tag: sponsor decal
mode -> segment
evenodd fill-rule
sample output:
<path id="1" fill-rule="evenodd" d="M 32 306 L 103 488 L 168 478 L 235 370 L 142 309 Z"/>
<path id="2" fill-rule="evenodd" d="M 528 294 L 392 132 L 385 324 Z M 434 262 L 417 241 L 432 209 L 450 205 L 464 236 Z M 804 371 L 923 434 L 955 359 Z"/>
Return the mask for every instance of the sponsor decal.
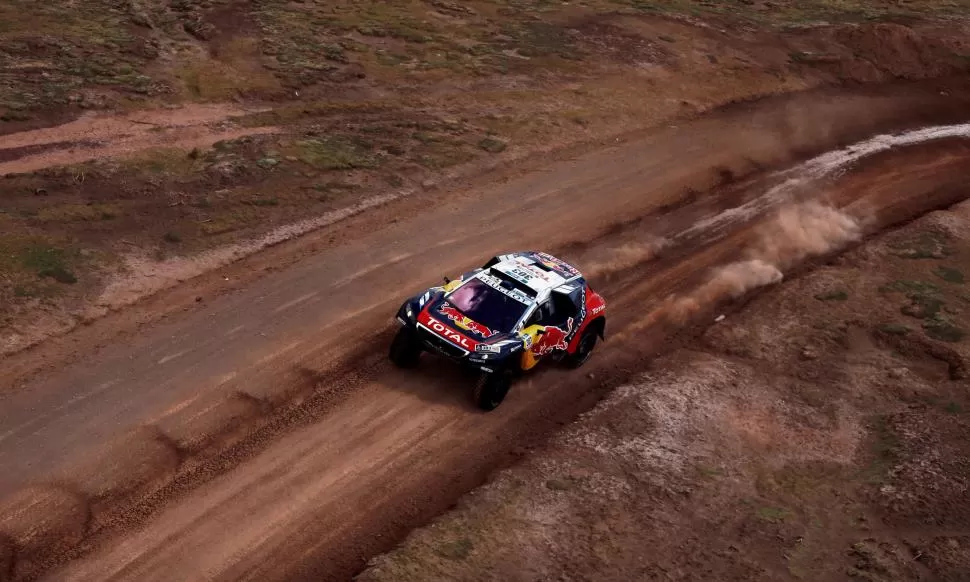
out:
<path id="1" fill-rule="evenodd" d="M 574 328 L 574 321 L 572 317 L 567 321 L 566 330 L 556 327 L 548 326 L 544 328 L 544 332 L 535 346 L 533 353 L 538 356 L 543 356 L 555 350 L 566 350 L 568 346 L 568 332 Z"/>
<path id="2" fill-rule="evenodd" d="M 447 303 L 443 303 L 439 310 L 440 313 L 455 323 L 455 325 L 462 329 L 476 334 L 487 339 L 497 333 L 486 326 L 475 321 L 462 314 L 459 310 Z"/>
<path id="3" fill-rule="evenodd" d="M 591 315 L 596 315 L 601 312 L 605 310 L 605 305 L 601 305 L 591 310 Z"/>
<path id="4" fill-rule="evenodd" d="M 541 262 L 551 269 L 565 272 L 572 276 L 579 276 L 579 271 L 570 265 L 555 257 L 544 252 L 537 252 L 535 256 Z"/>
<path id="5" fill-rule="evenodd" d="M 532 299 L 518 289 L 507 289 L 502 287 L 500 279 L 491 275 L 482 273 L 479 277 L 480 280 L 496 290 L 526 305 L 531 305 Z"/>
<path id="6" fill-rule="evenodd" d="M 578 316 L 578 320 L 581 324 L 586 321 L 587 313 L 587 298 L 588 290 L 580 294 L 581 300 L 580 308 Z M 572 341 L 581 326 L 582 325 L 578 325 L 571 329 L 566 339 L 567 343 Z"/>
<path id="7" fill-rule="evenodd" d="M 537 273 L 531 271 L 523 265 L 518 266 L 501 270 L 503 272 L 519 282 L 528 286 L 533 279 L 537 278 Z"/>
<path id="8" fill-rule="evenodd" d="M 469 340 L 447 326 L 443 323 L 431 317 L 428 317 L 427 322 L 428 327 L 435 332 L 462 347 L 469 350 L 473 350 L 474 346 L 469 341 Z"/>

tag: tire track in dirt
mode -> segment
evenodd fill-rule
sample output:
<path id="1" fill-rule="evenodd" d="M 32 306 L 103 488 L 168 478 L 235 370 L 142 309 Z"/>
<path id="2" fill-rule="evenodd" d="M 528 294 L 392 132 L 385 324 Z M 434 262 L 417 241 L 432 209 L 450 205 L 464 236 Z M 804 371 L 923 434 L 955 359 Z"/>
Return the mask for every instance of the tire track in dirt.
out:
<path id="1" fill-rule="evenodd" d="M 230 126 L 233 118 L 263 111 L 259 108 L 245 108 L 222 104 L 193 104 L 177 108 L 118 114 L 87 114 L 78 119 L 62 125 L 0 136 L 0 175 L 31 172 L 50 167 L 75 164 L 93 160 L 127 156 L 149 148 L 168 147 L 187 149 L 207 147 L 221 140 L 230 140 L 249 135 L 277 133 L 280 129 L 271 127 L 242 128 Z"/>

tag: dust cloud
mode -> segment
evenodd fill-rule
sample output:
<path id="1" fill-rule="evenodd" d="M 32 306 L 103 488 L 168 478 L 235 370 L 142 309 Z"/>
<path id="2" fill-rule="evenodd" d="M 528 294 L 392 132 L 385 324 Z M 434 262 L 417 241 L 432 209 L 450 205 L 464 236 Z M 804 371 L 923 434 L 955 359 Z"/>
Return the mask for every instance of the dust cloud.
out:
<path id="1" fill-rule="evenodd" d="M 715 269 L 708 280 L 688 295 L 668 297 L 644 319 L 635 323 L 619 335 L 627 335 L 664 320 L 681 326 L 702 310 L 723 300 L 737 298 L 754 289 L 782 282 L 786 270 L 807 258 L 822 255 L 840 248 L 862 237 L 862 229 L 857 220 L 835 208 L 812 201 L 784 207 L 766 224 L 760 229 L 756 244 L 747 251 L 743 259 Z"/>
<path id="2" fill-rule="evenodd" d="M 592 277 L 608 276 L 611 274 L 624 271 L 655 258 L 669 243 L 666 239 L 658 238 L 649 241 L 628 243 L 609 250 L 606 257 L 597 261 L 586 270 L 586 277 Z"/>

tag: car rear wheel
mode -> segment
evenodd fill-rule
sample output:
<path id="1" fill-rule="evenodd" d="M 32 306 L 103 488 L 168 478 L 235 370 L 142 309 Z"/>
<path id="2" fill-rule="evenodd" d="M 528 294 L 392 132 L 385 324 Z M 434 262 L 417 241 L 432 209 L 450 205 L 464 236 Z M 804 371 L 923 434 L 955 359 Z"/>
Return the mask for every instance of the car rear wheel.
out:
<path id="1" fill-rule="evenodd" d="M 413 332 L 407 328 L 402 327 L 396 335 L 390 347 L 389 356 L 390 360 L 397 366 L 403 368 L 413 368 L 418 364 L 422 351 L 421 345 Z"/>
<path id="2" fill-rule="evenodd" d="M 578 368 L 585 364 L 589 359 L 596 345 L 598 337 L 596 331 L 592 329 L 586 329 L 581 337 L 580 341 L 575 352 L 566 357 L 566 365 L 571 368 Z"/>
<path id="3" fill-rule="evenodd" d="M 477 406 L 481 409 L 487 411 L 491 411 L 498 407 L 505 398 L 511 386 L 511 377 L 508 373 L 483 373 L 476 384 L 474 392 L 474 398 Z"/>

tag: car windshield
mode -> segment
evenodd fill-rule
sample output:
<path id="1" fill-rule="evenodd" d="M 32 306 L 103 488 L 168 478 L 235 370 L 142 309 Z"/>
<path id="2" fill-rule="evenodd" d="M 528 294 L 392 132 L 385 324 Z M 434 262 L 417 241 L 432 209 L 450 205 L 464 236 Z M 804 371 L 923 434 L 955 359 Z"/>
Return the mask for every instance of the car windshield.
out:
<path id="1" fill-rule="evenodd" d="M 509 333 L 525 312 L 527 305 L 516 299 L 492 287 L 478 279 L 473 279 L 456 290 L 446 299 L 469 318 L 488 327 L 494 331 L 502 333 Z"/>

